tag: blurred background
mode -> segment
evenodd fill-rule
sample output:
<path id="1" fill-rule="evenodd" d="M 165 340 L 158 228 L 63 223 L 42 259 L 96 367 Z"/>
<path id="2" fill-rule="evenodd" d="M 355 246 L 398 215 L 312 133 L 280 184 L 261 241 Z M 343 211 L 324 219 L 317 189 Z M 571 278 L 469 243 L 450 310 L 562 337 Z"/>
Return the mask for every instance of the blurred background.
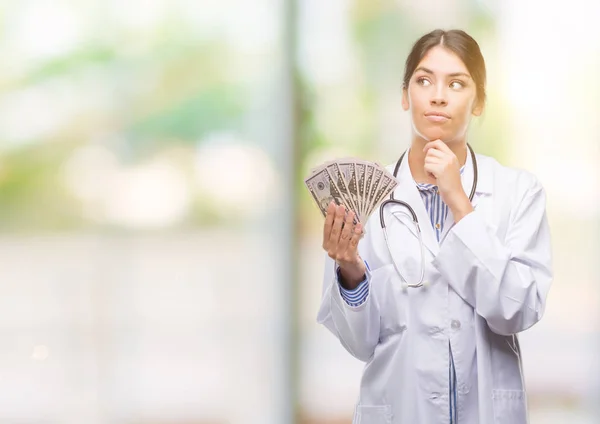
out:
<path id="1" fill-rule="evenodd" d="M 324 256 L 320 246 L 322 218 L 302 184 L 308 169 L 332 157 L 353 156 L 390 164 L 409 146 L 410 124 L 400 104 L 404 60 L 414 40 L 436 27 L 465 29 L 478 40 L 488 64 L 488 102 L 485 114 L 471 125 L 470 141 L 478 152 L 494 156 L 505 165 L 526 168 L 538 176 L 547 190 L 556 272 L 544 320 L 521 336 L 532 423 L 599 423 L 600 367 L 599 217 L 600 101 L 600 3 L 577 0 L 567 2 L 467 0 L 253 0 L 19 0 L 0 3 L 0 423 L 171 424 L 221 424 L 350 423 L 363 364 L 352 358 L 326 329 L 316 324 Z"/>

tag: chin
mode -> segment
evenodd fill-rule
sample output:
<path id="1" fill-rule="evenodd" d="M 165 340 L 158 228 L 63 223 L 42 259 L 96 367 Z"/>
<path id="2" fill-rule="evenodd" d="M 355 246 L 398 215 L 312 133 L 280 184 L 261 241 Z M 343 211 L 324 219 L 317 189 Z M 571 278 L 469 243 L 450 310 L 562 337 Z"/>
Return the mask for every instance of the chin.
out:
<path id="1" fill-rule="evenodd" d="M 444 131 L 441 127 L 428 127 L 430 128 L 425 128 L 421 130 L 417 128 L 414 128 L 418 136 L 428 141 L 441 140 L 445 142 L 449 141 L 450 138 L 453 138 L 451 134 L 450 135 L 448 131 Z"/>

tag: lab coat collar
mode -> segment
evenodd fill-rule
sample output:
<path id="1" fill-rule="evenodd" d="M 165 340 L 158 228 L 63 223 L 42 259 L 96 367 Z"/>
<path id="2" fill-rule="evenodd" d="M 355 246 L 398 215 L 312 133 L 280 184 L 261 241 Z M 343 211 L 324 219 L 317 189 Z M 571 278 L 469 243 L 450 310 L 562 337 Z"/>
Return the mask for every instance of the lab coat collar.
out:
<path id="1" fill-rule="evenodd" d="M 475 154 L 477 160 L 478 180 L 475 194 L 492 194 L 493 177 L 491 168 L 485 164 L 485 157 L 477 154 Z M 467 152 L 467 156 L 465 164 L 465 168 L 461 177 L 462 181 L 463 187 L 467 195 L 470 195 L 474 174 L 473 161 L 469 150 Z"/>

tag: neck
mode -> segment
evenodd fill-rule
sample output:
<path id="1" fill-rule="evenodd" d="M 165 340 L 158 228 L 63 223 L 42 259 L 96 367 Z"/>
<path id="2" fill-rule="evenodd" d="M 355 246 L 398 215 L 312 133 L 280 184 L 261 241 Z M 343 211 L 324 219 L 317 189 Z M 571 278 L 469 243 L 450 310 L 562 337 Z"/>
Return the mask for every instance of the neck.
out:
<path id="1" fill-rule="evenodd" d="M 436 179 L 425 172 L 424 167 L 425 157 L 426 155 L 423 150 L 428 141 L 419 137 L 413 139 L 408 157 L 409 166 L 414 180 L 419 183 L 437 184 Z M 464 166 L 467 158 L 467 149 L 466 140 L 456 141 L 447 144 L 450 149 L 458 159 L 460 166 Z"/>

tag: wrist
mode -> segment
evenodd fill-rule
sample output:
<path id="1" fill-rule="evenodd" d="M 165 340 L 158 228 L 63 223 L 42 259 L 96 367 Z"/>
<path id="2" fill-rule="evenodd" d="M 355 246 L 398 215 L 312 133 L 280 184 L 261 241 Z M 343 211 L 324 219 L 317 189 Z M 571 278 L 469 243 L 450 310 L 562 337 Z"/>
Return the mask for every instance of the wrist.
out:
<path id="1" fill-rule="evenodd" d="M 453 203 L 448 205 L 452 213 L 455 223 L 458 223 L 459 221 L 470 213 L 474 211 L 474 209 L 469 199 L 463 191 L 461 196 Z"/>
<path id="2" fill-rule="evenodd" d="M 355 264 L 347 264 L 339 265 L 339 272 L 340 282 L 345 289 L 351 290 L 355 289 L 366 277 L 366 267 L 363 261 L 361 261 Z"/>

